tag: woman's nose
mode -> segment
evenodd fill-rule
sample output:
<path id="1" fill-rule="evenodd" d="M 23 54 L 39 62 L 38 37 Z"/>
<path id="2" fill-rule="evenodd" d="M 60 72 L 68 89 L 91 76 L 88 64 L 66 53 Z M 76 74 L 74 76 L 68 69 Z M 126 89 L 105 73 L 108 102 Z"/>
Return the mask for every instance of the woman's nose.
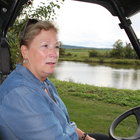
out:
<path id="1" fill-rule="evenodd" d="M 58 52 L 57 54 L 58 51 L 54 48 L 50 48 L 49 51 L 49 55 L 52 56 L 57 56 Z"/>

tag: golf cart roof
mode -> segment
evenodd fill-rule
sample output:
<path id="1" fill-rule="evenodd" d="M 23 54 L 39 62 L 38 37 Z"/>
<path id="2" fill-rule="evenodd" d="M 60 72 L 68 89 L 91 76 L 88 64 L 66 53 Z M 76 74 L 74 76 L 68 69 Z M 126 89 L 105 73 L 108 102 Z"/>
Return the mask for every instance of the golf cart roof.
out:
<path id="1" fill-rule="evenodd" d="M 0 0 L 0 72 L 4 74 L 8 74 L 10 71 L 10 57 L 9 46 L 6 39 L 6 35 L 9 27 L 12 26 L 16 18 L 20 13 L 20 12 L 22 9 L 24 4 L 34 0 Z M 120 22 L 120 27 L 125 30 L 131 42 L 131 43 L 139 57 L 140 57 L 140 43 L 136 35 L 131 26 L 131 21 L 127 18 L 139 12 L 140 10 L 140 0 L 78 0 L 76 1 L 87 2 L 97 4 L 98 4 L 104 7 L 110 11 L 113 16 L 117 16 L 119 18 Z M 93 14 L 91 13 L 90 13 L 91 15 Z"/>
<path id="2" fill-rule="evenodd" d="M 123 13 L 123 16 L 128 17 L 129 17 L 139 12 L 140 10 L 140 0 L 76 0 L 78 1 L 87 2 L 91 3 L 98 4 L 104 7 L 108 10 L 110 11 L 113 16 L 118 16 L 118 13 L 119 11 Z M 118 6 L 118 10 L 116 9 Z"/>
<path id="3" fill-rule="evenodd" d="M 22 11 L 22 6 L 29 0 L 0 0 L 0 37 L 5 36 L 7 32 L 7 29 L 11 26 L 12 26 L 16 18 L 20 13 L 21 9 Z"/>
<path id="4" fill-rule="evenodd" d="M 139 12 L 140 10 L 140 0 L 78 0 L 76 1 L 87 2 L 97 4 L 98 4 L 104 7 L 110 11 L 113 16 L 118 16 L 119 18 L 120 14 L 124 17 L 129 17 Z M 5 36 L 8 28 L 13 24 L 16 18 L 20 13 L 24 4 L 33 0 L 0 0 L 0 37 Z"/>

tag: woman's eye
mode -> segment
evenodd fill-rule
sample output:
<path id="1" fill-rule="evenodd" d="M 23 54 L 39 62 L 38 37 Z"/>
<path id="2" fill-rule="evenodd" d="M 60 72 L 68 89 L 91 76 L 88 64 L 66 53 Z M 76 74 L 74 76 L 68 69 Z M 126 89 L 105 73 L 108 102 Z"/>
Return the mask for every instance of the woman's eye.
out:
<path id="1" fill-rule="evenodd" d="M 46 45 L 43 45 L 41 46 L 47 48 L 48 47 L 47 43 Z"/>
<path id="2" fill-rule="evenodd" d="M 61 47 L 59 45 L 55 47 L 58 49 Z"/>

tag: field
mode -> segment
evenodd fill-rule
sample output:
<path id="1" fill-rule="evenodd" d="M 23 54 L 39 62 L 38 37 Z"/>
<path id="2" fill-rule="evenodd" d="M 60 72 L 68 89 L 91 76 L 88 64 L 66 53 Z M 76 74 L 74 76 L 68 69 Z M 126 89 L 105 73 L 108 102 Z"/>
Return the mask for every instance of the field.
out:
<path id="1" fill-rule="evenodd" d="M 137 59 L 118 59 L 114 58 L 104 57 L 107 52 L 108 54 L 110 50 L 97 49 L 96 51 L 100 53 L 101 57 L 89 57 L 89 51 L 93 50 L 91 49 L 65 49 L 65 55 L 60 55 L 60 60 L 63 61 L 76 61 L 80 62 L 93 63 L 98 63 L 111 64 L 115 64 L 130 65 L 140 65 L 140 61 Z"/>
<path id="2" fill-rule="evenodd" d="M 88 85 L 72 83 L 72 82 L 59 81 L 54 79 L 51 79 L 56 86 L 61 97 L 65 103 L 67 107 L 72 121 L 76 122 L 79 128 L 83 129 L 84 131 L 92 133 L 93 132 L 98 132 L 107 134 L 110 126 L 112 122 L 117 116 L 121 114 L 125 111 L 129 109 L 139 105 L 140 94 L 140 90 L 122 90 L 112 88 L 108 88 L 92 86 Z M 136 120 L 134 116 L 130 116 L 130 117 L 122 122 L 117 128 L 115 133 L 120 136 L 127 137 L 133 135 L 135 131 L 137 126 L 136 124 Z"/>

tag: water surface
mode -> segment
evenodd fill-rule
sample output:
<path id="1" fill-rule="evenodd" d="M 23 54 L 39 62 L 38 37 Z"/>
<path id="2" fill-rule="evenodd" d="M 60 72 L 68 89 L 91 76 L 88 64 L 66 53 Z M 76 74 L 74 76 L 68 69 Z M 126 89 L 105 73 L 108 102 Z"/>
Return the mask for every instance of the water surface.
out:
<path id="1" fill-rule="evenodd" d="M 100 65 L 93 65 L 79 62 L 75 62 L 63 61 L 64 62 L 59 62 L 56 68 L 54 75 L 55 78 L 64 81 L 72 81 L 77 83 L 81 83 L 93 85 L 97 86 L 108 87 L 112 87 L 122 89 L 140 89 L 140 69 L 128 68 L 115 68 L 110 66 Z"/>

